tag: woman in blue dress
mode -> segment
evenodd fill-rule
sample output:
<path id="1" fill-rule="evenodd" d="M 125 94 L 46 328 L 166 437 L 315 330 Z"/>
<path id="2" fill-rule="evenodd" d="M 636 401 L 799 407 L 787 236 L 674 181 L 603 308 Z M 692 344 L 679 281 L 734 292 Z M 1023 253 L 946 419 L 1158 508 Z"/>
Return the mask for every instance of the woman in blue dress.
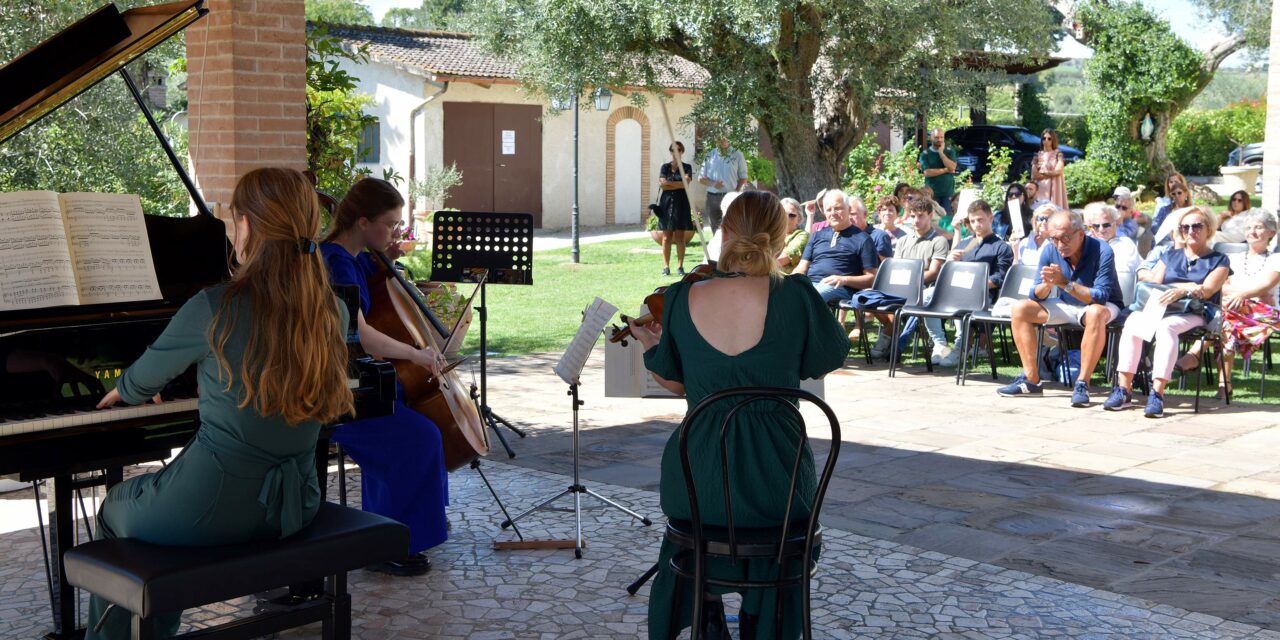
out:
<path id="1" fill-rule="evenodd" d="M 392 415 L 347 423 L 336 430 L 333 439 L 361 467 L 362 508 L 407 524 L 411 531 L 410 556 L 372 568 L 396 575 L 420 575 L 431 568 L 423 552 L 444 542 L 447 538 L 448 482 L 440 431 L 431 420 L 410 408 L 399 397 Z M 380 269 L 366 248 L 383 250 L 396 240 L 404 201 L 394 187 L 384 180 L 365 178 L 354 184 L 337 207 L 331 227 L 320 247 L 334 284 L 358 286 L 362 306 L 358 321 L 360 341 L 364 349 L 377 357 L 412 361 L 438 374 L 442 357 L 430 348 L 419 349 L 384 335 L 365 321 L 371 305 L 367 279 Z"/>
<path id="2" fill-rule="evenodd" d="M 312 522 L 321 500 L 314 458 L 319 427 L 353 410 L 352 395 L 346 383 L 347 354 L 343 337 L 347 311 L 333 295 L 314 240 L 320 229 L 319 205 L 310 182 L 294 169 L 257 169 L 240 178 L 232 197 L 234 244 L 240 266 L 230 282 L 205 289 L 186 302 L 155 341 L 101 400 L 98 407 L 144 403 L 193 364 L 199 377 L 199 431 L 178 457 L 160 471 L 130 479 L 111 488 L 98 514 L 98 532 L 102 538 L 131 538 L 160 545 L 209 546 L 288 537 Z M 130 615 L 97 596 L 91 597 L 87 640 L 112 640 L 130 638 Z M 171 637 L 178 629 L 180 611 L 155 617 L 156 636 Z"/>

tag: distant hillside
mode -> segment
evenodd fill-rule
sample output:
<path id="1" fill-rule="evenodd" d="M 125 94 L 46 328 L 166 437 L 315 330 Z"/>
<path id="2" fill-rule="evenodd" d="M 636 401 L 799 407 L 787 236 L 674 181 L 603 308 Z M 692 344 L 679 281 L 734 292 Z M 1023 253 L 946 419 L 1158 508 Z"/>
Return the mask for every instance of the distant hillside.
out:
<path id="1" fill-rule="evenodd" d="M 1265 100 L 1267 85 L 1267 70 L 1263 69 L 1220 69 L 1201 95 L 1190 105 L 1190 109 L 1209 110 L 1221 108 L 1231 103 L 1246 99 L 1257 100 Z"/>

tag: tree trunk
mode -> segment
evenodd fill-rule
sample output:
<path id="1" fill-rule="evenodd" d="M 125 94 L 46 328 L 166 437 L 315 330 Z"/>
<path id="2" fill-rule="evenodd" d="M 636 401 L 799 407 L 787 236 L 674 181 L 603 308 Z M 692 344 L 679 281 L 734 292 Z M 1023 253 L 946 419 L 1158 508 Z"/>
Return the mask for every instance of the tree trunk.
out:
<path id="1" fill-rule="evenodd" d="M 802 202 L 811 199 L 822 189 L 841 187 L 841 160 L 834 150 L 820 142 L 811 127 L 805 127 L 802 122 L 775 132 L 768 122 L 761 121 L 760 125 L 764 130 L 775 156 L 775 172 L 778 195 L 794 197 Z"/>
<path id="2" fill-rule="evenodd" d="M 1150 177 L 1162 182 L 1166 176 L 1177 171 L 1167 154 L 1167 139 L 1170 126 L 1173 120 L 1173 116 L 1170 111 L 1151 112 L 1157 126 L 1150 142 L 1144 146 L 1149 167 L 1156 174 Z M 1131 130 L 1136 132 L 1141 123 L 1140 119 Z"/>

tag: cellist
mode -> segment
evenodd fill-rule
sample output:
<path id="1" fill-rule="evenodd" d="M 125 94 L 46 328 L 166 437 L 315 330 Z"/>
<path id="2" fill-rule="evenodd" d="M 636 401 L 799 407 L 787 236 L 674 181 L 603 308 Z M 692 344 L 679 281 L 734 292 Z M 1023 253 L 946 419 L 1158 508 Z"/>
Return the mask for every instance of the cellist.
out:
<path id="1" fill-rule="evenodd" d="M 393 415 L 356 421 L 339 427 L 333 437 L 362 469 L 362 509 L 398 520 L 411 528 L 409 557 L 370 568 L 403 576 L 421 575 L 430 569 L 430 563 L 423 552 L 447 540 L 448 482 L 440 431 L 431 420 L 408 407 L 399 397 Z M 364 350 L 378 357 L 413 361 L 439 376 L 443 357 L 430 347 L 421 349 L 389 337 L 366 322 L 371 303 L 368 278 L 382 269 L 367 250 L 385 250 L 397 241 L 404 200 L 392 185 L 381 179 L 365 178 L 353 185 L 338 206 L 320 248 L 334 284 L 358 286 L 360 291 L 359 337 Z"/>

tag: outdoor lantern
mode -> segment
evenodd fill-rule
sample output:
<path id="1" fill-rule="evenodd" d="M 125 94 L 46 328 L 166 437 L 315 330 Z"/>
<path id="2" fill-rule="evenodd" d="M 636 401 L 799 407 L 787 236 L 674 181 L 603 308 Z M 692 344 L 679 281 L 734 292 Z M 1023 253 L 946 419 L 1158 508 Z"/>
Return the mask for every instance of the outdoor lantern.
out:
<path id="1" fill-rule="evenodd" d="M 1141 140 L 1148 143 L 1152 141 L 1156 128 L 1156 124 L 1149 110 L 1142 120 L 1139 127 L 1139 135 Z"/>
<path id="2" fill-rule="evenodd" d="M 607 88 L 601 87 L 594 92 L 594 99 L 597 110 L 602 111 L 609 111 L 612 94 Z"/>

